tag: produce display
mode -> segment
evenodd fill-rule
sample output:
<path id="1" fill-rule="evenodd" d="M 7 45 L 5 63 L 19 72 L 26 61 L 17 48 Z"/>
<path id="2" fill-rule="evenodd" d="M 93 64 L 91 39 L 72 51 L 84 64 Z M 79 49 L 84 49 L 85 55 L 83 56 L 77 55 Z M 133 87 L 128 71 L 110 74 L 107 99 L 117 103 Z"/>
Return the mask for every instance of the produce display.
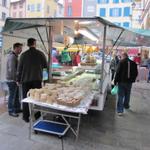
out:
<path id="1" fill-rule="evenodd" d="M 87 55 L 85 59 L 85 61 L 81 62 L 80 65 L 85 66 L 95 66 L 96 64 L 96 58 L 95 57 L 91 55 Z"/>
<path id="2" fill-rule="evenodd" d="M 84 73 L 80 75 L 75 77 L 75 78 L 72 79 L 67 82 L 67 85 L 71 85 L 75 87 L 81 87 L 82 89 L 86 89 L 90 91 L 91 90 L 98 90 L 99 88 L 100 82 L 99 84 L 100 76 L 101 75 L 89 73 Z"/>

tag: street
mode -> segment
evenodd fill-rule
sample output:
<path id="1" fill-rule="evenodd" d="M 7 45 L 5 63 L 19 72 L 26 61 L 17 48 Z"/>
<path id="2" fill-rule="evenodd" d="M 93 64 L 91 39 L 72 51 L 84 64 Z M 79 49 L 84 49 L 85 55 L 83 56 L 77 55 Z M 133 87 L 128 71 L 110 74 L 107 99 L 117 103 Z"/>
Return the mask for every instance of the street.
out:
<path id="1" fill-rule="evenodd" d="M 108 96 L 105 108 L 103 112 L 93 111 L 89 111 L 89 114 L 82 117 L 80 129 L 79 139 L 76 143 L 74 137 L 70 130 L 65 137 L 61 139 L 56 136 L 51 135 L 42 133 L 35 134 L 35 133 L 32 134 L 31 139 L 28 138 L 29 132 L 29 124 L 24 122 L 21 118 L 21 113 L 19 118 L 15 118 L 8 116 L 6 109 L 6 104 L 3 103 L 3 99 L 1 99 L 1 105 L 0 110 L 1 108 L 0 119 L 0 149 L 3 150 L 29 150 L 27 149 L 34 150 L 94 150 L 150 150 L 150 132 L 149 128 L 150 122 L 150 89 L 150 84 L 145 82 L 138 82 L 133 85 L 131 97 L 131 110 L 125 111 L 124 116 L 121 117 L 116 114 L 115 109 L 116 101 L 114 97 L 110 95 Z"/>

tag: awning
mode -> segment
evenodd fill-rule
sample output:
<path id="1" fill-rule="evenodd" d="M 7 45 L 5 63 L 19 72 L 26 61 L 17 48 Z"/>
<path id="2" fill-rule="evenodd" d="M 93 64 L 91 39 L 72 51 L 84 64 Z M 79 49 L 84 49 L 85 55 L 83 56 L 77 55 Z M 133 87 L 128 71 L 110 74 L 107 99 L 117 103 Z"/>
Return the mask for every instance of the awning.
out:
<path id="1" fill-rule="evenodd" d="M 129 47 L 134 46 L 132 47 L 139 46 L 149 46 L 150 44 L 150 31 L 144 30 L 129 29 L 123 28 L 112 23 L 102 18 L 98 17 L 93 17 L 95 18 L 8 18 L 6 21 L 3 31 L 3 35 L 15 37 L 22 38 L 26 39 L 30 37 L 34 37 L 38 40 L 41 41 L 41 37 L 43 40 L 43 42 L 48 42 L 47 37 L 49 33 L 48 28 L 48 27 L 52 27 L 53 37 L 53 42 L 65 43 L 64 42 L 64 36 L 68 36 L 73 38 L 74 39 L 74 43 L 72 44 L 85 44 L 102 45 L 103 41 L 104 29 L 105 26 L 107 26 L 106 39 L 106 46 L 112 46 L 116 45 Z M 76 31 L 80 32 L 77 34 L 74 32 Z"/>

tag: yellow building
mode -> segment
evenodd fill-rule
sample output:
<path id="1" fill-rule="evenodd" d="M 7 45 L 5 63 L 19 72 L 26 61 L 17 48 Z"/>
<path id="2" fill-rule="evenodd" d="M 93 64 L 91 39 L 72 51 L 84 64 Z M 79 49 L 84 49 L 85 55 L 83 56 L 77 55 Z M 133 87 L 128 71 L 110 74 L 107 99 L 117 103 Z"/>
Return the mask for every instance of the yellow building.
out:
<path id="1" fill-rule="evenodd" d="M 57 6 L 57 0 L 35 0 L 37 1 L 33 0 L 26 0 L 26 17 L 30 18 L 34 17 L 32 18 L 37 17 L 54 17 L 56 16 Z"/>

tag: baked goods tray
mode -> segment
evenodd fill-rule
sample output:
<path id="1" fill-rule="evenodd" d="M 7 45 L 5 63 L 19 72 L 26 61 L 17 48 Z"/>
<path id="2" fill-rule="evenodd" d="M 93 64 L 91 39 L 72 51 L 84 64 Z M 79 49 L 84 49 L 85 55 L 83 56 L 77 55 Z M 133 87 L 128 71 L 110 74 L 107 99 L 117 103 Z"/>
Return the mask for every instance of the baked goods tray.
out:
<path id="1" fill-rule="evenodd" d="M 22 102 L 27 103 L 29 103 L 44 107 L 53 109 L 67 112 L 76 113 L 87 114 L 88 111 L 92 102 L 94 95 L 94 93 L 89 93 L 91 94 L 88 94 L 83 98 L 78 106 L 72 107 L 61 105 L 60 105 L 56 103 L 51 104 L 42 102 L 35 100 L 34 100 L 29 97 L 22 100 Z"/>

